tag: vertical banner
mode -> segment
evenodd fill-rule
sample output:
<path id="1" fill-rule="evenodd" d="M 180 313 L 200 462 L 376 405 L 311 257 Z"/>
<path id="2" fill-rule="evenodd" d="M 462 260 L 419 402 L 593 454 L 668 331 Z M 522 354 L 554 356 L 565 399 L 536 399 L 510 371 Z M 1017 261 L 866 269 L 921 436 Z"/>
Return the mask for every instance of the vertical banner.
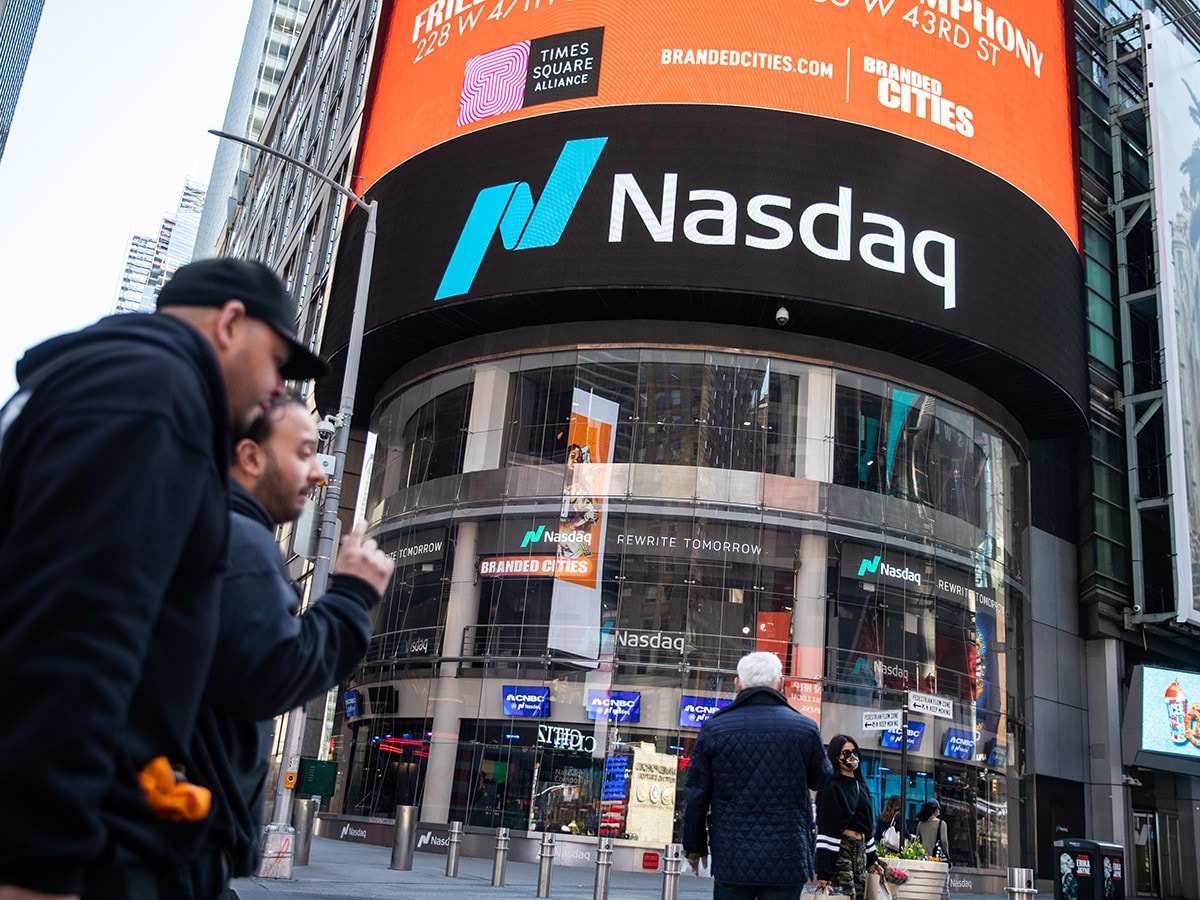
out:
<path id="1" fill-rule="evenodd" d="M 600 645 L 601 573 L 607 524 L 603 501 L 608 491 L 619 404 L 576 387 L 574 391 L 568 435 L 568 449 L 560 518 L 555 580 L 551 602 L 548 648 L 598 660 Z"/>
<path id="2" fill-rule="evenodd" d="M 1176 621 L 1200 623 L 1200 600 L 1196 588 L 1200 581 L 1200 431 L 1195 427 L 1200 413 L 1200 177 L 1200 99 L 1200 74 L 1196 52 L 1184 46 L 1153 14 L 1143 11 L 1147 62 L 1150 82 L 1149 105 L 1161 283 L 1161 308 L 1167 412 L 1172 542 L 1175 555 Z"/>

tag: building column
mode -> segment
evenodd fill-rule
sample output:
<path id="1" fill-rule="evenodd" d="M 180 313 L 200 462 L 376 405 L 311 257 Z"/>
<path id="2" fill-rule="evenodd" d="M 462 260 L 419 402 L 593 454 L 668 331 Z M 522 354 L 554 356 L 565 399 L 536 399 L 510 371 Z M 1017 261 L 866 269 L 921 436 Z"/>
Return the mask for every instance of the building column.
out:
<path id="1" fill-rule="evenodd" d="M 432 720 L 429 753 L 420 819 L 425 822 L 446 823 L 448 819 L 459 740 L 462 706 L 457 684 L 458 662 L 446 661 L 439 664 L 439 674 L 430 681 L 429 714 Z M 480 591 L 476 571 L 478 523 L 466 520 L 456 525 L 454 553 L 446 621 L 443 635 L 442 656 L 461 656 L 465 631 L 478 622 Z"/>
<path id="2" fill-rule="evenodd" d="M 1121 683 L 1123 670 L 1121 649 L 1118 640 L 1098 638 L 1085 642 L 1085 661 L 1087 676 L 1087 710 L 1090 753 L 1090 774 L 1086 777 L 1090 810 L 1089 836 L 1130 847 L 1129 820 L 1129 792 L 1123 782 L 1121 747 L 1121 693 L 1113 688 Z"/>

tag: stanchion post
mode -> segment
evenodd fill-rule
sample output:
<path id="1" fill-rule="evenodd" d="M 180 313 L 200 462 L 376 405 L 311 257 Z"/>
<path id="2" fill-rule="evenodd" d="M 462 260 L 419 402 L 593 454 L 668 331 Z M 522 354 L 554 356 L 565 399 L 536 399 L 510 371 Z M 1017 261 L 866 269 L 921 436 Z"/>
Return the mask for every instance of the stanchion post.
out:
<path id="1" fill-rule="evenodd" d="M 679 878 L 683 870 L 685 863 L 681 844 L 671 843 L 666 846 L 664 861 L 664 870 L 661 900 L 677 900 Z"/>
<path id="2" fill-rule="evenodd" d="M 294 830 L 294 856 L 293 865 L 298 867 L 309 865 L 309 860 L 314 817 L 316 809 L 316 800 L 309 798 L 298 798 L 293 801 L 292 817 Z"/>
<path id="3" fill-rule="evenodd" d="M 600 837 L 597 854 L 595 882 L 593 900 L 607 900 L 608 896 L 609 876 L 612 863 L 612 837 Z"/>
<path id="4" fill-rule="evenodd" d="M 412 871 L 415 839 L 415 829 L 417 817 L 417 806 L 403 806 L 396 807 L 394 833 L 390 869 L 404 871 Z"/>
<path id="5" fill-rule="evenodd" d="M 1030 868 L 1015 868 L 1009 867 L 1006 888 L 1008 900 L 1032 900 L 1032 896 L 1039 892 L 1033 887 L 1034 879 L 1034 871 Z"/>
<path id="6" fill-rule="evenodd" d="M 553 834 L 549 832 L 543 832 L 539 853 L 539 865 L 536 898 L 549 898 L 553 860 L 555 856 L 555 839 Z"/>
<path id="7" fill-rule="evenodd" d="M 497 831 L 494 863 L 491 883 L 493 887 L 503 887 L 505 883 L 505 873 L 509 842 L 509 828 L 500 826 Z"/>
<path id="8" fill-rule="evenodd" d="M 449 828 L 447 860 L 445 873 L 447 877 L 456 878 L 458 873 L 459 857 L 461 848 L 463 823 L 459 821 L 452 821 Z"/>

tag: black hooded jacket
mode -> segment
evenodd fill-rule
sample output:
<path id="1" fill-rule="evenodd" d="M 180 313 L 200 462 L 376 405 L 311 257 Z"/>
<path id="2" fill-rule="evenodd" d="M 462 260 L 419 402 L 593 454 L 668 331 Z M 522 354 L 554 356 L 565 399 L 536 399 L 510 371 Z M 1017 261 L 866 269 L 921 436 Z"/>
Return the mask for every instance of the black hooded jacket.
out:
<path id="1" fill-rule="evenodd" d="M 370 611 L 381 599 L 370 584 L 354 576 L 334 575 L 328 592 L 298 616 L 299 599 L 274 536 L 274 522 L 257 500 L 234 481 L 228 570 L 221 591 L 219 637 L 199 724 L 194 756 L 197 768 L 214 790 L 214 821 L 207 842 L 232 854 L 234 876 L 254 873 L 262 831 L 264 779 L 268 769 L 265 720 L 288 711 L 346 678 L 366 652 L 371 633 Z"/>
<path id="2" fill-rule="evenodd" d="M 48 341 L 29 351 L 16 367 L 20 388 L 0 412 L 0 681 L 7 700 L 0 727 L 0 882 L 51 893 L 79 893 L 90 871 L 122 852 L 152 863 L 175 864 L 188 859 L 202 838 L 207 823 L 162 822 L 148 807 L 136 777 L 140 769 L 159 754 L 185 768 L 217 630 L 217 597 L 227 551 L 229 428 L 224 380 L 212 348 L 197 329 L 165 315 L 123 315 Z"/>

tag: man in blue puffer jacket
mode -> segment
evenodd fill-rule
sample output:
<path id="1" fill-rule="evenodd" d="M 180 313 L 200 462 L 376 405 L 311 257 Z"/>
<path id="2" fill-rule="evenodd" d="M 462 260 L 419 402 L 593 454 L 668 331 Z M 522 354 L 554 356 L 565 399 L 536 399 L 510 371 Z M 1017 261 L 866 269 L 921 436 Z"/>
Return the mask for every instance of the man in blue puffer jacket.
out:
<path id="1" fill-rule="evenodd" d="M 685 785 L 682 846 L 694 871 L 711 850 L 715 900 L 794 900 L 812 875 L 814 855 L 811 791 L 824 789 L 833 774 L 816 722 L 791 708 L 782 693 L 782 664 L 774 653 L 756 652 L 744 657 L 738 662 L 737 699 L 705 722 L 694 745 Z"/>

